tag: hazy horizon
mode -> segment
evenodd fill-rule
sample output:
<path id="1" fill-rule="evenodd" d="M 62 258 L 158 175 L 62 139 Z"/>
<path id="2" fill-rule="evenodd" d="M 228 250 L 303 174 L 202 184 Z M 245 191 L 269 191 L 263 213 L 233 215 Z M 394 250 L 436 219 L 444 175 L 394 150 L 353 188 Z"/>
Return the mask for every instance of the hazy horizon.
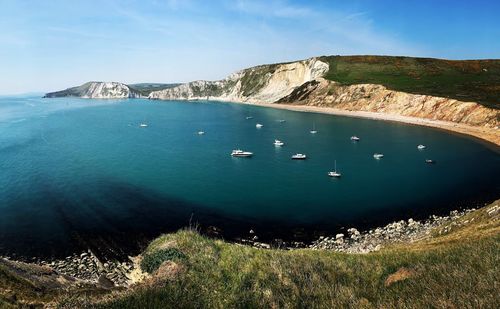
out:
<path id="1" fill-rule="evenodd" d="M 352 1 L 348 3 L 324 1 L 216 1 L 209 3 L 194 0 L 182 1 L 85 1 L 68 3 L 60 0 L 50 2 L 0 0 L 0 68 L 0 95 L 39 93 L 61 90 L 90 81 L 116 81 L 128 84 L 145 82 L 152 83 L 179 83 L 195 80 L 218 80 L 237 70 L 261 64 L 292 61 L 323 55 L 387 55 L 425 57 L 452 59 L 496 59 L 500 53 L 500 24 L 495 15 L 500 9 L 500 3 L 478 1 L 473 4 L 463 1 L 431 3 L 387 1 Z"/>

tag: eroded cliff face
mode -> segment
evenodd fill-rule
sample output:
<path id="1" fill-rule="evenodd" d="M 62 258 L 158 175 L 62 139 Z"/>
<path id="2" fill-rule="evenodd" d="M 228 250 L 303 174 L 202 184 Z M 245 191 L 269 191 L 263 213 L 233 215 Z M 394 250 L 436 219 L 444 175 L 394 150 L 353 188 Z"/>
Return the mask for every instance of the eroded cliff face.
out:
<path id="1" fill-rule="evenodd" d="M 296 88 L 307 82 L 320 77 L 329 69 L 327 64 L 315 58 L 291 63 L 258 66 L 237 72 L 220 81 L 197 81 L 181 85 L 168 89 L 153 92 L 149 95 L 149 99 L 175 100 L 201 100 L 208 99 L 226 101 L 232 101 L 262 103 L 272 103 L 289 94 Z"/>
<path id="2" fill-rule="evenodd" d="M 285 103 L 329 107 L 351 111 L 365 111 L 446 121 L 491 128 L 498 128 L 500 124 L 500 111 L 495 109 L 487 108 L 477 103 L 471 102 L 464 102 L 453 99 L 423 95 L 419 95 L 390 90 L 381 85 L 367 84 L 360 84 L 345 86 L 320 78 L 304 84 L 296 89 L 289 95 L 280 99 L 277 103 Z"/>
<path id="3" fill-rule="evenodd" d="M 388 89 L 382 85 L 370 84 L 359 84 L 347 86 L 322 78 L 329 69 L 328 64 L 316 58 L 290 63 L 258 66 L 237 72 L 220 81 L 196 81 L 168 89 L 153 92 L 149 95 L 149 99 L 172 100 L 203 100 L 207 99 L 251 103 L 283 103 L 330 107 L 343 110 L 376 112 L 389 114 L 455 122 L 469 125 L 496 128 L 500 125 L 500 117 L 499 110 L 488 108 L 474 102 L 464 102 L 453 99 L 424 95 L 412 94 Z"/>
<path id="4" fill-rule="evenodd" d="M 142 96 L 139 93 L 131 90 L 130 87 L 122 83 L 116 82 L 89 82 L 79 86 L 70 88 L 61 91 L 48 93 L 44 96 L 48 98 L 63 97 L 76 97 L 96 99 L 109 99 L 132 98 L 137 98 Z"/>
<path id="5" fill-rule="evenodd" d="M 114 82 L 92 82 L 86 91 L 83 93 L 82 98 L 128 98 L 130 95 L 130 89 L 125 85 L 120 83 Z"/>

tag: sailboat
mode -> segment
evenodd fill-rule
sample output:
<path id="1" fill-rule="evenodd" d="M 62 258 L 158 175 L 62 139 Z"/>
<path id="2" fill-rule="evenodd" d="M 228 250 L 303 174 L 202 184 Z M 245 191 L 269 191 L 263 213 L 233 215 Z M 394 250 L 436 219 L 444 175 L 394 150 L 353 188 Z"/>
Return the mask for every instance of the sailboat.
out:
<path id="1" fill-rule="evenodd" d="M 336 168 L 336 159 L 335 162 L 334 171 L 332 171 L 328 172 L 328 176 L 332 177 L 336 177 L 337 178 L 341 177 L 341 173 L 338 172 Z"/>
<path id="2" fill-rule="evenodd" d="M 315 124 L 313 121 L 313 127 L 311 131 L 310 129 L 310 133 L 312 134 L 316 134 L 317 132 L 317 130 L 315 128 Z"/>

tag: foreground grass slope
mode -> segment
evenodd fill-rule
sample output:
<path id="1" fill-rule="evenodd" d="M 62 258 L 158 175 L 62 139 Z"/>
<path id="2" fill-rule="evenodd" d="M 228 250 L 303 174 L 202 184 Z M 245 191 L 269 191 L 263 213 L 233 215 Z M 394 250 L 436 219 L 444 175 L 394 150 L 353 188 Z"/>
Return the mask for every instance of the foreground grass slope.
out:
<path id="1" fill-rule="evenodd" d="M 264 250 L 207 238 L 189 230 L 163 236 L 152 242 L 142 256 L 142 267 L 152 273 L 149 277 L 127 289 L 93 285 L 61 275 L 46 267 L 2 260 L 0 264 L 0 308 L 39 307 L 45 306 L 68 308 L 170 308 L 174 307 L 203 308 L 263 307 L 362 308 L 496 308 L 500 300 L 498 289 L 500 278 L 500 203 L 496 202 L 437 229 L 427 238 L 413 244 L 397 244 L 369 254 L 356 255 L 306 249 L 294 250 Z"/>
<path id="2" fill-rule="evenodd" d="M 150 244 L 144 255 L 151 277 L 124 292 L 120 291 L 98 300 L 87 298 L 87 306 L 105 308 L 167 308 L 172 307 L 219 308 L 252 307 L 293 308 L 299 307 L 318 308 L 429 308 L 495 308 L 500 302 L 498 287 L 500 280 L 500 240 L 499 209 L 498 202 L 472 213 L 445 227 L 440 227 L 433 236 L 416 243 L 395 245 L 377 252 L 363 255 L 346 254 L 306 249 L 286 251 L 282 250 L 263 250 L 206 238 L 193 231 L 182 231 L 160 237 Z"/>
<path id="3" fill-rule="evenodd" d="M 366 83 L 381 84 L 392 90 L 450 98 L 462 101 L 470 101 L 494 108 L 500 108 L 500 60 L 447 60 L 428 58 L 400 57 L 385 56 L 325 56 L 319 58 L 323 61 L 329 63 L 330 67 L 324 78 L 347 85 Z"/>

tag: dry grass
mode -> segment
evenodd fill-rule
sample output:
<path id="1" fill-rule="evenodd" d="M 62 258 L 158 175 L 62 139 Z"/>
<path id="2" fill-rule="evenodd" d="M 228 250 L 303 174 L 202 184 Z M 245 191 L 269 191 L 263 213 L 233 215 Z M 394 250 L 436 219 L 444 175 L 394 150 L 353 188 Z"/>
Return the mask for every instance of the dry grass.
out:
<path id="1" fill-rule="evenodd" d="M 150 308 L 181 307 L 235 308 L 246 307 L 293 308 L 300 307 L 323 308 L 456 308 L 495 307 L 500 301 L 498 294 L 500 238 L 498 216 L 490 216 L 483 209 L 465 217 L 448 232 L 414 244 L 399 245 L 366 255 L 345 254 L 326 251 L 315 251 L 307 249 L 287 251 L 279 250 L 264 250 L 208 239 L 192 231 L 183 231 L 161 237 L 152 243 L 148 250 L 156 250 L 165 243 L 176 243 L 175 247 L 187 256 L 182 273 L 177 273 L 175 277 L 156 274 L 154 279 L 164 284 L 147 287 L 140 285 L 105 302 L 96 302 L 102 308 L 131 308 L 146 307 Z"/>

